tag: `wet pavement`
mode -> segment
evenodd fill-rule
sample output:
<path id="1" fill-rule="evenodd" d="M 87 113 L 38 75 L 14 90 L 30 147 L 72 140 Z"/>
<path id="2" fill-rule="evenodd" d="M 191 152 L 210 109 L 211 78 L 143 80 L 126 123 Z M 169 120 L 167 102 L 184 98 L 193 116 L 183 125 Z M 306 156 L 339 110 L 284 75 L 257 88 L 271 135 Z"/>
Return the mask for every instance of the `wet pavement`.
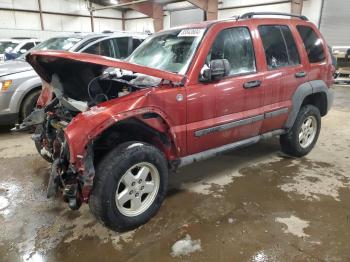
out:
<path id="1" fill-rule="evenodd" d="M 350 87 L 337 86 L 335 105 L 332 110 L 322 121 L 322 128 L 318 143 L 312 152 L 304 158 L 291 158 L 281 153 L 277 138 L 184 168 L 171 176 L 169 194 L 156 217 L 136 230 L 121 234 L 108 230 L 96 221 L 85 204 L 79 211 L 72 211 L 59 199 L 47 199 L 45 193 L 49 170 L 49 165 L 36 154 L 34 146 L 28 134 L 11 134 L 3 130 L 0 134 L 0 261 L 119 261 L 350 261 L 350 253 Z M 172 247 L 177 241 L 185 238 L 187 233 L 201 248 L 186 256 L 172 257 Z"/>

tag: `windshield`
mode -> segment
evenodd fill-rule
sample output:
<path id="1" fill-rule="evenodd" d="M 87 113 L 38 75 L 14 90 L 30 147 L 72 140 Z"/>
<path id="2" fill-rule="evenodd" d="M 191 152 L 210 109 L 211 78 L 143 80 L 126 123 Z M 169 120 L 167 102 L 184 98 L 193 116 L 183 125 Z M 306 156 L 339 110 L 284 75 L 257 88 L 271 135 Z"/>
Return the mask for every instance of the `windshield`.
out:
<path id="1" fill-rule="evenodd" d="M 156 35 L 148 39 L 135 50 L 128 60 L 129 62 L 154 68 L 174 73 L 185 74 L 188 68 L 194 54 L 203 36 L 205 29 L 197 28 L 191 28 L 187 29 L 184 29 L 168 31 Z"/>
<path id="2" fill-rule="evenodd" d="M 57 37 L 55 38 L 51 38 L 37 45 L 30 50 L 30 51 L 39 50 L 54 50 L 67 51 L 73 47 L 76 44 L 82 40 L 82 38 L 74 37 Z M 28 52 L 23 54 L 17 59 L 25 60 L 24 59 Z"/>
<path id="3" fill-rule="evenodd" d="M 5 48 L 6 49 L 9 47 L 14 48 L 18 43 L 13 42 L 9 41 L 4 41 L 0 42 L 0 53 L 4 53 L 5 52 Z"/>

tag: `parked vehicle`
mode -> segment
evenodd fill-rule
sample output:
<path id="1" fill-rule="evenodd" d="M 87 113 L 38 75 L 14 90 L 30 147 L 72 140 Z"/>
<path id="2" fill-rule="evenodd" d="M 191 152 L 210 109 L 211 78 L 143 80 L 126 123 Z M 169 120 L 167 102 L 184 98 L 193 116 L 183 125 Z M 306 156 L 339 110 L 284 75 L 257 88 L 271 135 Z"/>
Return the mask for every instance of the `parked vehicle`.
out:
<path id="1" fill-rule="evenodd" d="M 40 78 L 30 65 L 25 60 L 25 53 L 16 60 L 6 62 L 0 66 L 0 125 L 12 125 L 21 121 L 31 113 L 35 106 L 42 88 L 42 83 Z M 32 50 L 63 50 L 77 52 L 82 52 L 123 59 L 130 55 L 131 53 L 148 35 L 142 34 L 120 32 L 111 34 L 98 34 L 94 33 L 86 34 L 74 34 L 66 36 L 55 37 L 45 41 L 33 48 Z"/>
<path id="2" fill-rule="evenodd" d="M 146 222 L 155 215 L 166 195 L 169 169 L 174 170 L 185 165 L 211 157 L 226 151 L 253 144 L 263 139 L 279 135 L 282 151 L 293 156 L 300 157 L 309 153 L 316 143 L 321 127 L 321 117 L 326 115 L 332 104 L 333 97 L 331 87 L 334 67 L 324 39 L 316 27 L 303 16 L 298 16 L 294 19 L 255 18 L 256 14 L 273 15 L 277 13 L 250 13 L 231 20 L 205 22 L 163 31 L 154 35 L 141 44 L 125 62 L 93 55 L 62 52 L 33 52 L 27 56 L 28 61 L 47 84 L 47 90 L 53 89 L 56 99 L 47 99 L 45 108 L 35 112 L 30 119 L 44 131 L 36 138 L 49 154 L 53 162 L 48 189 L 48 197 L 54 196 L 60 188 L 71 209 L 78 209 L 83 202 L 88 202 L 92 211 L 106 226 L 119 231 L 134 228 Z M 104 71 L 113 66 L 115 71 Z"/>
<path id="3" fill-rule="evenodd" d="M 0 39 L 0 63 L 2 63 L 8 60 L 11 60 L 16 58 L 25 53 L 40 43 L 40 41 L 36 39 L 27 38 L 23 38 L 19 37 L 19 38 L 4 39 Z"/>

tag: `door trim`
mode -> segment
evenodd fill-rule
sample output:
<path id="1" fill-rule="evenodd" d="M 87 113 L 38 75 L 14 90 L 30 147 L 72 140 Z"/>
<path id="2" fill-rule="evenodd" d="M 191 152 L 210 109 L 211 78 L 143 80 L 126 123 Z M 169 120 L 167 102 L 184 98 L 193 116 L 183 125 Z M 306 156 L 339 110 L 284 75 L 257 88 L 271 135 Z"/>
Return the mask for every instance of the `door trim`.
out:
<path id="1" fill-rule="evenodd" d="M 219 125 L 213 126 L 203 129 L 198 130 L 194 132 L 194 136 L 196 137 L 200 137 L 206 135 L 217 132 L 219 132 L 234 128 L 245 125 L 251 124 L 265 119 L 274 117 L 287 113 L 289 109 L 287 107 L 283 108 L 282 108 L 262 114 L 234 121 Z"/>

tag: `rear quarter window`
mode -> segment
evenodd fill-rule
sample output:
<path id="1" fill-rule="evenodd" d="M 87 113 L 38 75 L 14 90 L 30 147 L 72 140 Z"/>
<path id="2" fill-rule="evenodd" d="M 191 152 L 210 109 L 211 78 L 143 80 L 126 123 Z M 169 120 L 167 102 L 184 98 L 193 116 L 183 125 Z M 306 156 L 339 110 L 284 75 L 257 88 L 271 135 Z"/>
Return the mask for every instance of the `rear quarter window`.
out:
<path id="1" fill-rule="evenodd" d="M 325 56 L 324 49 L 321 38 L 320 38 L 312 28 L 308 26 L 302 26 L 300 25 L 296 27 L 303 41 L 308 57 L 310 63 L 316 63 L 325 60 Z"/>

